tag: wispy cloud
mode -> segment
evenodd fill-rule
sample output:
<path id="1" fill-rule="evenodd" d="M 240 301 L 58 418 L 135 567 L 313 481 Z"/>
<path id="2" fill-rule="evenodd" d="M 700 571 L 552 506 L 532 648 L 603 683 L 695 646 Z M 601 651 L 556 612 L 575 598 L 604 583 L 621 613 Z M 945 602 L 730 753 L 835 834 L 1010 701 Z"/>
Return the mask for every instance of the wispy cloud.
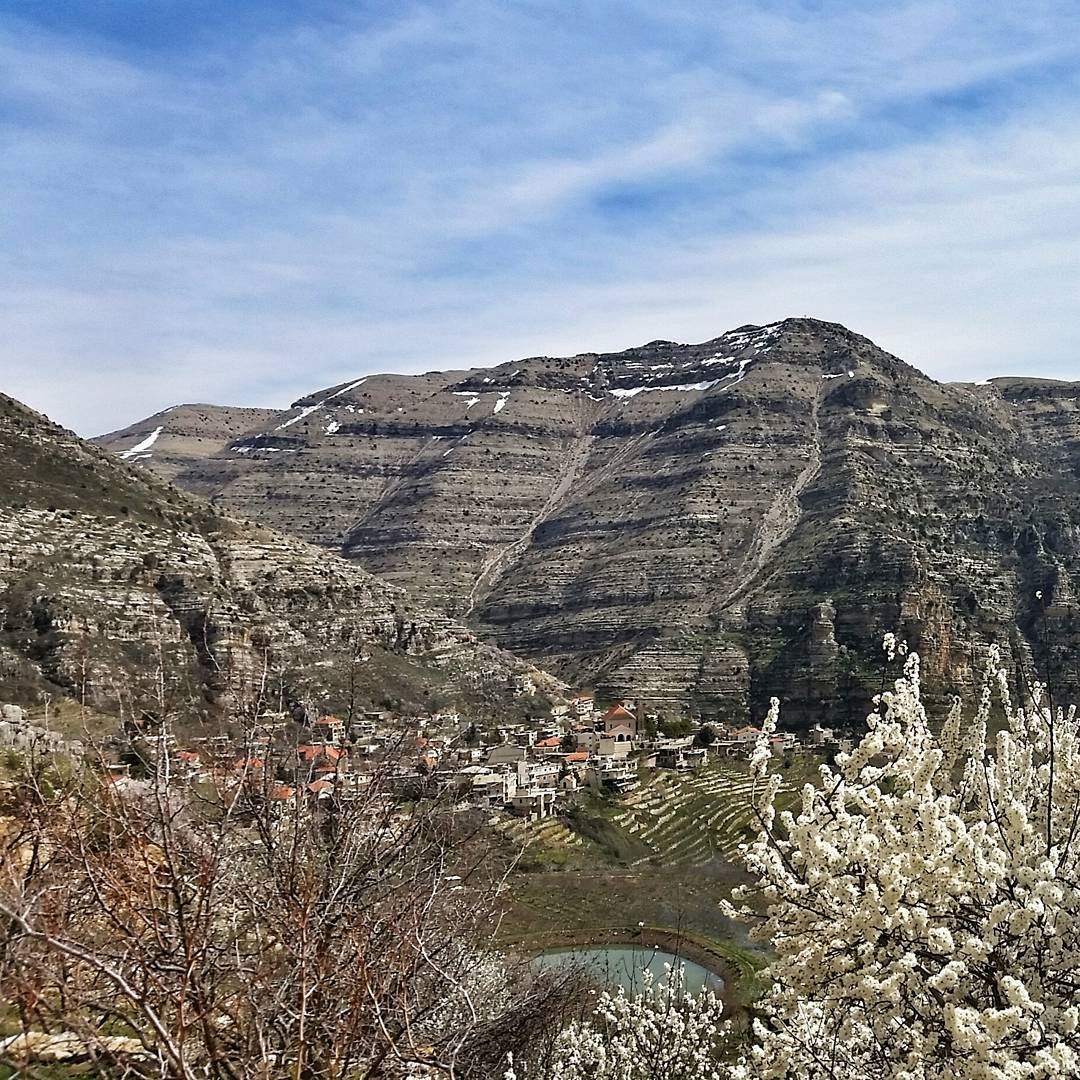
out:
<path id="1" fill-rule="evenodd" d="M 88 434 L 123 424 L 181 399 L 273 405 L 368 370 L 416 370 L 494 362 L 520 355 L 618 347 L 654 337 L 705 339 L 735 324 L 806 313 L 844 321 L 939 377 L 978 377 L 1011 370 L 1080 377 L 1073 350 L 1080 233 L 1077 13 L 1070 3 L 1035 2 L 999 11 L 969 2 L 669 3 L 509 4 L 475 0 L 356 6 L 327 2 L 309 6 L 242 3 L 210 7 L 197 35 L 186 12 L 162 4 L 155 20 L 105 22 L 83 5 L 14 5 L 0 20 L 0 326 L 1 387 Z"/>

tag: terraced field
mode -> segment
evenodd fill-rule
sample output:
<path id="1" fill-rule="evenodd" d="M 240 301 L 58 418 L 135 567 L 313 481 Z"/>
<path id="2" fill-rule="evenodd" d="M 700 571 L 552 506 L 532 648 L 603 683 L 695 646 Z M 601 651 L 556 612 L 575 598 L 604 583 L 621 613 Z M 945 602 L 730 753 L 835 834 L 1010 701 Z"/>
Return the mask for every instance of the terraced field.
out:
<path id="1" fill-rule="evenodd" d="M 494 821 L 496 830 L 517 847 L 525 848 L 537 845 L 554 849 L 583 846 L 583 840 L 556 816 L 539 821 L 527 821 L 523 819 L 501 816 Z"/>
<path id="2" fill-rule="evenodd" d="M 640 866 L 645 863 L 696 865 L 719 859 L 739 865 L 739 845 L 751 839 L 755 825 L 752 803 L 753 783 L 745 760 L 720 760 L 684 774 L 660 769 L 618 803 L 586 806 L 583 813 L 574 811 L 538 822 L 500 816 L 491 823 L 516 848 L 523 849 L 544 864 L 579 869 L 602 865 Z M 816 762 L 805 758 L 785 776 L 777 803 L 790 806 Z"/>
<path id="3" fill-rule="evenodd" d="M 584 797 L 562 817 L 534 823 L 502 819 L 496 827 L 525 852 L 512 881 L 511 901 L 501 927 L 508 940 L 520 940 L 544 933 L 580 932 L 586 935 L 601 928 L 642 926 L 674 928 L 728 948 L 734 941 L 737 955 L 749 955 L 743 928 L 725 918 L 717 901 L 730 895 L 733 886 L 748 882 L 737 848 L 752 835 L 754 820 L 751 799 L 753 786 L 747 761 L 727 759 L 708 764 L 691 773 L 655 772 L 622 801 Z M 816 772 L 817 759 L 796 754 L 783 775 L 779 805 L 795 804 L 802 784 Z"/>
<path id="4" fill-rule="evenodd" d="M 746 762 L 714 762 L 686 775 L 661 771 L 626 798 L 612 820 L 651 850 L 654 857 L 668 863 L 701 863 L 717 857 L 737 861 L 739 844 L 748 840 L 754 831 L 751 798 L 753 784 Z M 793 792 L 797 788 L 791 779 L 780 788 L 782 792 Z"/>

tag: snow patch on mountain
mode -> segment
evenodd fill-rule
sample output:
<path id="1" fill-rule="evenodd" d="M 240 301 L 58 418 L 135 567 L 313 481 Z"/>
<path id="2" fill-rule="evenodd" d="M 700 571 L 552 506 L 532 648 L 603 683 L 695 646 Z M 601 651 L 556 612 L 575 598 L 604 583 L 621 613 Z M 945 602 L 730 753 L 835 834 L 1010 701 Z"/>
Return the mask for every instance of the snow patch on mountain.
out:
<path id="1" fill-rule="evenodd" d="M 297 415 L 277 426 L 274 430 L 281 430 L 287 428 L 300 421 L 319 409 L 321 405 L 306 406 L 300 407 Z"/>
<path id="2" fill-rule="evenodd" d="M 328 396 L 324 401 L 330 401 L 351 391 L 357 388 L 365 383 L 368 377 L 369 376 L 365 376 L 355 382 Z"/>
<path id="3" fill-rule="evenodd" d="M 718 379 L 709 381 L 683 384 L 649 386 L 645 385 L 626 388 L 616 388 L 609 390 L 610 395 L 620 398 L 631 398 L 643 392 L 672 391 L 689 392 L 698 392 L 710 389 L 722 381 Z"/>
<path id="4" fill-rule="evenodd" d="M 121 452 L 119 456 L 125 459 L 129 459 L 136 456 L 150 456 L 149 453 L 163 431 L 163 426 L 158 426 L 153 432 L 137 444 L 125 451 Z"/>

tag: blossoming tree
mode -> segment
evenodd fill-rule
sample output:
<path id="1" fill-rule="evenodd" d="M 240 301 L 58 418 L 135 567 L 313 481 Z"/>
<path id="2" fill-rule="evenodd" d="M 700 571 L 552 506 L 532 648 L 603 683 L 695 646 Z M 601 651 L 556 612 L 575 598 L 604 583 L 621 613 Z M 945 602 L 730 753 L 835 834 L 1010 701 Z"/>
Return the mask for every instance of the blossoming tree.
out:
<path id="1" fill-rule="evenodd" d="M 902 676 L 880 700 L 857 749 L 820 770 L 820 781 L 805 788 L 797 811 L 776 813 L 777 776 L 768 776 L 768 742 L 763 738 L 751 764 L 765 784 L 758 807 L 763 829 L 745 854 L 766 906 L 763 916 L 744 908 L 743 917 L 757 917 L 756 935 L 773 948 L 772 986 L 755 1027 L 754 1048 L 739 1073 L 770 1077 L 870 1077 L 900 1080 L 1024 1080 L 1080 1074 L 1077 992 L 1080 986 L 1080 760 L 1075 709 L 1055 709 L 1038 687 L 1024 706 L 1014 708 L 999 653 L 991 651 L 988 677 L 973 719 L 956 702 L 939 734 L 934 734 L 921 701 L 919 659 L 907 655 Z M 776 728 L 776 701 L 764 730 Z M 987 737 L 993 716 L 1000 718 L 1001 729 Z M 885 649 L 903 652 L 889 636 Z"/>

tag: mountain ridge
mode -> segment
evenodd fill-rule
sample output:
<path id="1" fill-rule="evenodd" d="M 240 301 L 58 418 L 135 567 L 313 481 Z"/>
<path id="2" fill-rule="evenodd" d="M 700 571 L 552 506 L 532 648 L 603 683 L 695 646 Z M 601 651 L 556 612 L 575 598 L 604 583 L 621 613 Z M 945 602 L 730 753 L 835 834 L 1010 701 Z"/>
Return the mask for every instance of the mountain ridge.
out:
<path id="1" fill-rule="evenodd" d="M 528 358 L 490 367 L 417 375 L 367 375 L 309 395 L 236 435 L 233 415 L 173 416 L 145 464 L 219 504 L 343 553 L 373 572 L 417 589 L 436 606 L 468 621 L 483 636 L 577 681 L 684 710 L 736 717 L 776 692 L 807 721 L 840 703 L 846 713 L 860 710 L 881 679 L 873 638 L 905 624 L 947 693 L 970 686 L 974 660 L 993 638 L 1012 641 L 1018 665 L 1032 663 L 1028 590 L 1073 600 L 1080 481 L 1080 384 L 1005 376 L 979 384 L 940 383 L 839 324 L 799 318 L 737 329 L 692 346 L 659 340 L 619 352 Z M 100 440 L 120 452 L 147 436 L 162 414 Z M 218 443 L 204 434 L 216 425 L 230 436 Z M 1022 541 L 1024 523 L 1038 540 Z"/>
<path id="2" fill-rule="evenodd" d="M 476 715 L 500 715 L 512 706 L 511 681 L 529 672 L 528 665 L 483 642 L 443 613 L 429 611 L 396 586 L 379 581 L 359 566 L 272 529 L 231 517 L 72 434 L 12 399 L 0 394 L 0 667 L 8 699 L 32 703 L 43 694 L 72 697 L 101 712 L 129 718 L 175 708 L 179 716 L 213 724 L 241 718 L 253 708 L 467 707 Z M 557 692 L 558 682 L 534 670 L 534 680 Z"/>

